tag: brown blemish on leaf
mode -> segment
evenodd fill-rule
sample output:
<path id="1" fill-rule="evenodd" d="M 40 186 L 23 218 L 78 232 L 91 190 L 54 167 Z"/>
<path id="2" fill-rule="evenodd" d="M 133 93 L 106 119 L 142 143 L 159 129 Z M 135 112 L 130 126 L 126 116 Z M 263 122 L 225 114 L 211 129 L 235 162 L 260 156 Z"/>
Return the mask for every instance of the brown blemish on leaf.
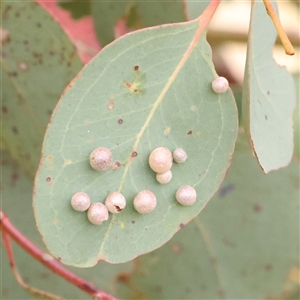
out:
<path id="1" fill-rule="evenodd" d="M 171 127 L 166 127 L 166 129 L 164 131 L 165 136 L 167 133 L 168 135 L 171 129 Z"/>
<path id="2" fill-rule="evenodd" d="M 9 42 L 10 39 L 9 36 L 10 35 L 9 30 L 5 29 L 1 27 L 0 28 L 0 40 L 1 44 L 4 44 L 5 42 Z"/>
<path id="3" fill-rule="evenodd" d="M 52 180 L 52 178 L 51 177 L 47 177 L 46 180 L 46 182 L 50 183 Z"/>
<path id="4" fill-rule="evenodd" d="M 119 119 L 118 122 L 118 124 L 123 124 L 124 120 L 123 122 L 123 119 Z"/>
<path id="5" fill-rule="evenodd" d="M 139 66 L 137 64 L 135 67 L 134 65 L 134 70 L 137 71 L 139 70 Z"/>
<path id="6" fill-rule="evenodd" d="M 134 224 L 135 224 L 135 220 L 132 220 L 131 223 Z"/>
<path id="7" fill-rule="evenodd" d="M 135 151 L 134 150 L 131 154 L 132 159 L 133 158 L 138 156 L 138 153 Z"/>
<path id="8" fill-rule="evenodd" d="M 266 114 L 265 116 L 265 120 L 268 120 L 268 116 Z"/>
<path id="9" fill-rule="evenodd" d="M 180 229 L 182 229 L 185 225 L 182 223 L 179 224 Z"/>
<path id="10" fill-rule="evenodd" d="M 183 245 L 180 243 L 174 243 L 171 248 L 171 250 L 172 252 L 177 254 L 183 251 Z"/>
<path id="11" fill-rule="evenodd" d="M 7 74 L 12 77 L 17 77 L 18 73 L 15 71 L 11 71 L 13 72 L 8 72 Z"/>
<path id="12" fill-rule="evenodd" d="M 4 114 L 8 113 L 8 110 L 6 106 L 2 106 L 2 113 Z"/>
<path id="13" fill-rule="evenodd" d="M 40 27 L 42 26 L 40 22 L 36 23 L 36 25 L 38 28 L 42 28 Z"/>
<path id="14" fill-rule="evenodd" d="M 111 102 L 107 105 L 107 107 L 109 110 L 113 110 L 115 105 L 113 104 L 115 103 Z"/>
<path id="15" fill-rule="evenodd" d="M 253 206 L 253 210 L 256 214 L 257 213 L 261 212 L 262 208 L 260 204 L 259 205 L 258 203 Z"/>
<path id="16" fill-rule="evenodd" d="M 17 135 L 19 133 L 18 129 L 14 126 L 12 128 L 12 132 Z"/>
<path id="17" fill-rule="evenodd" d="M 19 178 L 19 174 L 15 172 L 14 171 L 11 175 L 11 183 L 12 187 L 15 187 L 16 183 Z"/>
<path id="18" fill-rule="evenodd" d="M 192 130 L 189 130 L 187 133 L 187 135 L 191 135 L 192 134 Z"/>
<path id="19" fill-rule="evenodd" d="M 265 266 L 265 270 L 268 271 L 272 271 L 273 269 L 273 268 L 272 264 L 266 264 Z"/>
<path id="20" fill-rule="evenodd" d="M 226 238 L 223 238 L 222 241 L 224 245 L 230 247 L 231 248 L 235 248 L 236 246 L 237 245 Z"/>
<path id="21" fill-rule="evenodd" d="M 19 64 L 19 69 L 23 70 L 21 71 L 25 71 L 29 68 L 28 67 L 26 64 L 22 62 L 22 63 Z"/>
<path id="22" fill-rule="evenodd" d="M 117 170 L 121 165 L 121 163 L 117 161 L 113 164 L 112 168 L 113 170 Z"/>

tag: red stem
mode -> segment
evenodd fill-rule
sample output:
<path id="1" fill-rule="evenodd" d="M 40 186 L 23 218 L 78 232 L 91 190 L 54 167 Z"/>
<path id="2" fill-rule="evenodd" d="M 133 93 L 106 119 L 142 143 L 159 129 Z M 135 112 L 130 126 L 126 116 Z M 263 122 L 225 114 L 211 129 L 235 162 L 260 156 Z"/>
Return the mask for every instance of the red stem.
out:
<path id="1" fill-rule="evenodd" d="M 110 295 L 102 291 L 95 287 L 93 283 L 86 281 L 65 268 L 56 260 L 51 256 L 49 254 L 45 253 L 37 247 L 29 240 L 15 227 L 12 224 L 8 218 L 1 209 L 0 211 L 0 227 L 3 231 L 3 238 L 5 242 L 9 259 L 11 265 L 15 263 L 13 261 L 12 250 L 9 242 L 8 244 L 6 240 L 10 237 L 21 247 L 37 260 L 53 272 L 57 274 L 77 287 L 92 296 L 101 298 L 103 300 L 118 300 Z"/>

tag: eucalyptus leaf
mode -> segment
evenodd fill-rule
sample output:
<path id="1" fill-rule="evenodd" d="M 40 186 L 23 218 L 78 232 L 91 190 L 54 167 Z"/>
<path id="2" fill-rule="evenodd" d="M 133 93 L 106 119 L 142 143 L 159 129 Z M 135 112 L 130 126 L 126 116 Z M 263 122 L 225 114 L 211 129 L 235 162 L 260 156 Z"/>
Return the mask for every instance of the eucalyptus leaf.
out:
<path id="1" fill-rule="evenodd" d="M 265 7 L 262 1 L 252 1 L 250 28 L 248 39 L 247 60 L 245 70 L 245 75 L 243 91 L 243 117 L 244 125 L 249 141 L 250 146 L 257 158 L 260 165 L 265 173 L 287 166 L 290 162 L 294 151 L 293 138 L 293 124 L 292 120 L 296 102 L 294 81 L 292 76 L 285 68 L 278 65 L 273 58 L 272 53 L 272 49 L 276 39 L 277 34 L 271 19 L 267 14 Z M 272 4 L 277 11 L 276 2 L 272 0 Z"/>
<path id="2" fill-rule="evenodd" d="M 2 146 L 10 151 L 13 158 L 17 160 L 20 166 L 33 178 L 36 171 L 40 156 L 41 146 L 47 124 L 53 109 L 65 87 L 80 69 L 82 65 L 75 49 L 68 37 L 50 15 L 37 4 L 32 2 L 20 2 L 3 1 L 1 8 L 2 20 L 1 24 L 2 42 L 1 54 L 2 82 L 2 88 L 1 97 L 3 130 L 1 132 Z"/>
<path id="3" fill-rule="evenodd" d="M 45 136 L 42 157 L 35 181 L 34 200 L 33 204 L 38 227 L 50 252 L 66 264 L 83 267 L 93 266 L 100 260 L 116 263 L 125 262 L 161 246 L 184 224 L 188 222 L 198 214 L 217 190 L 223 180 L 230 163 L 236 138 L 238 121 L 236 105 L 231 90 L 221 94 L 214 93 L 211 88 L 212 81 L 217 77 L 211 58 L 211 50 L 206 40 L 206 32 L 199 19 L 191 22 L 162 26 L 143 30 L 124 36 L 102 50 L 77 76 L 65 92 L 57 106 Z M 92 225 L 88 220 L 86 213 L 75 212 L 70 205 L 71 196 L 80 190 L 87 193 L 93 202 L 104 202 L 108 194 L 117 191 L 121 192 L 127 200 L 126 208 L 120 213 L 111 215 L 108 221 L 99 226 Z M 173 179 L 167 185 L 160 185 L 155 178 L 155 174 L 148 165 L 148 158 L 152 150 L 158 146 L 167 147 L 172 151 L 182 146 L 189 156 L 184 164 L 172 164 Z M 91 168 L 89 161 L 90 152 L 99 147 L 107 148 L 112 151 L 114 163 L 109 171 L 98 172 Z M 137 213 L 133 207 L 132 200 L 140 190 L 151 190 L 157 197 L 157 206 L 154 212 L 144 215 Z M 190 207 L 182 207 L 175 199 L 176 190 L 183 185 L 192 185 L 198 193 L 197 203 Z"/>

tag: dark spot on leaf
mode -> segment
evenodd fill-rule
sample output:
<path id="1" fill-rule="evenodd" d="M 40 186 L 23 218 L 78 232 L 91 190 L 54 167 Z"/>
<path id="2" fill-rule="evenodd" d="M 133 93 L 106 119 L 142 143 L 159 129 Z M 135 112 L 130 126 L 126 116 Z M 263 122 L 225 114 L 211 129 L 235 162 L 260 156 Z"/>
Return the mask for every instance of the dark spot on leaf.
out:
<path id="1" fill-rule="evenodd" d="M 235 248 L 236 244 L 235 246 L 235 243 L 232 242 L 226 238 L 223 238 L 222 241 L 224 245 L 230 247 L 231 248 Z"/>
<path id="2" fill-rule="evenodd" d="M 119 206 L 115 205 L 116 210 L 119 212 L 122 210 Z"/>
<path id="3" fill-rule="evenodd" d="M 210 263 L 213 265 L 216 265 L 217 263 L 217 259 L 215 257 L 211 257 L 210 259 Z"/>
<path id="4" fill-rule="evenodd" d="M 270 95 L 270 91 L 267 91 L 267 94 Z"/>
<path id="5" fill-rule="evenodd" d="M 43 273 L 40 273 L 40 277 L 43 279 L 48 279 L 50 274 L 45 272 L 41 272 Z"/>
<path id="6" fill-rule="evenodd" d="M 135 92 L 136 92 L 139 90 L 137 89 L 132 90 Z"/>
<path id="7" fill-rule="evenodd" d="M 161 294 L 163 290 L 163 287 L 158 285 L 156 285 L 155 288 L 156 293 Z"/>
<path id="8" fill-rule="evenodd" d="M 131 223 L 134 224 L 135 224 L 135 220 L 132 220 Z"/>
<path id="9" fill-rule="evenodd" d="M 46 180 L 46 182 L 50 182 L 51 181 L 51 177 L 47 177 Z"/>
<path id="10" fill-rule="evenodd" d="M 192 130 L 190 130 L 186 133 L 189 135 L 193 134 L 192 133 Z"/>
<path id="11" fill-rule="evenodd" d="M 182 223 L 181 222 L 179 226 L 180 228 L 181 230 L 185 225 Z"/>
<path id="12" fill-rule="evenodd" d="M 2 106 L 2 113 L 6 114 L 7 112 L 8 114 L 8 110 L 6 106 Z"/>
<path id="13" fill-rule="evenodd" d="M 14 134 L 18 134 L 19 133 L 18 129 L 14 126 L 12 127 L 12 131 Z"/>
<path id="14" fill-rule="evenodd" d="M 118 122 L 118 124 L 122 124 L 124 122 L 123 119 L 119 119 Z"/>
<path id="15" fill-rule="evenodd" d="M 266 114 L 265 116 L 265 120 L 268 120 L 268 116 Z"/>
<path id="16" fill-rule="evenodd" d="M 125 283 L 129 282 L 130 278 L 130 273 L 122 273 L 117 276 L 118 281 Z"/>
<path id="17" fill-rule="evenodd" d="M 273 267 L 272 264 L 266 264 L 265 267 L 266 271 L 272 271 Z"/>
<path id="18" fill-rule="evenodd" d="M 28 43 L 28 40 L 24 40 L 23 43 L 24 45 L 28 45 L 29 41 Z"/>
<path id="19" fill-rule="evenodd" d="M 126 87 L 129 88 L 131 87 L 131 84 L 127 82 L 125 82 Z"/>
<path id="20" fill-rule="evenodd" d="M 15 14 L 15 18 L 16 16 L 18 18 L 20 15 L 19 11 L 18 13 L 17 11 Z"/>
<path id="21" fill-rule="evenodd" d="M 7 56 L 5 52 L 1 52 L 1 56 L 2 58 L 6 58 L 6 56 Z"/>
<path id="22" fill-rule="evenodd" d="M 226 295 L 226 294 L 224 290 L 219 290 L 218 292 L 220 299 L 224 299 Z"/>
<path id="23" fill-rule="evenodd" d="M 13 187 L 14 187 L 16 183 L 19 178 L 19 174 L 15 172 L 11 174 L 11 183 Z"/>
<path id="24" fill-rule="evenodd" d="M 235 189 L 234 184 L 229 184 L 225 186 L 220 188 L 219 192 L 219 196 L 222 198 L 225 198 L 228 194 L 229 193 Z"/>
<path id="25" fill-rule="evenodd" d="M 54 57 L 55 53 L 54 51 L 50 51 L 49 53 L 52 57 L 53 55 Z"/>
<path id="26" fill-rule="evenodd" d="M 256 214 L 257 213 L 261 212 L 262 208 L 260 204 L 259 205 L 258 203 L 253 206 L 253 210 Z"/>
<path id="27" fill-rule="evenodd" d="M 39 22 L 35 25 L 39 28 L 41 28 L 42 24 L 41 26 L 41 22 L 40 24 Z"/>
<path id="28" fill-rule="evenodd" d="M 180 243 L 174 243 L 171 248 L 172 252 L 177 254 L 178 253 L 182 252 L 183 248 L 183 245 Z"/>
<path id="29" fill-rule="evenodd" d="M 121 163 L 117 161 L 113 164 L 112 168 L 113 170 L 117 170 L 121 165 Z"/>
<path id="30" fill-rule="evenodd" d="M 71 65 L 70 61 L 69 63 L 68 61 L 67 66 L 70 67 Z"/>
<path id="31" fill-rule="evenodd" d="M 57 260 L 60 261 L 63 259 L 61 257 L 57 257 Z"/>
<path id="32" fill-rule="evenodd" d="M 15 77 L 19 74 L 15 71 L 11 71 L 13 72 L 8 72 L 8 75 L 14 77 Z"/>
<path id="33" fill-rule="evenodd" d="M 47 114 L 51 116 L 52 114 L 52 110 L 47 110 Z"/>
<path id="34" fill-rule="evenodd" d="M 138 155 L 139 154 L 135 151 L 134 150 L 131 154 L 131 157 L 137 157 Z"/>
<path id="35" fill-rule="evenodd" d="M 136 71 L 139 70 L 139 66 L 137 65 L 135 66 L 134 67 L 135 72 Z"/>

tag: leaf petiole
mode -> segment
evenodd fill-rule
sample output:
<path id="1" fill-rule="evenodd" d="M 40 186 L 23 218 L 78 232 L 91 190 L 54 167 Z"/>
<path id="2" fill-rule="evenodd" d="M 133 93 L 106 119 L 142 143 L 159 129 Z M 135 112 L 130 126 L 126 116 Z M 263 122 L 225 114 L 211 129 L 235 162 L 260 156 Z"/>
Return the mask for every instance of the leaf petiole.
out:
<path id="1" fill-rule="evenodd" d="M 268 14 L 272 20 L 277 31 L 280 39 L 282 43 L 284 48 L 287 55 L 293 55 L 295 54 L 295 50 L 283 28 L 277 15 L 270 1 L 271 0 L 263 0 L 265 6 Z"/>

